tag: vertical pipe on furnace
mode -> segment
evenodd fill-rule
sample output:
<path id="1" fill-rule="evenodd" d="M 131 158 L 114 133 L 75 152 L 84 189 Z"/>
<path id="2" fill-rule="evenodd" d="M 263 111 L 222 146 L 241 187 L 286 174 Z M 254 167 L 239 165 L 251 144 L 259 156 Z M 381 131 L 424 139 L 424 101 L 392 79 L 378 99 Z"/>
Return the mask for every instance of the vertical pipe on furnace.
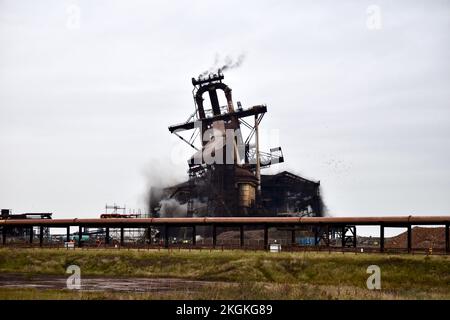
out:
<path id="1" fill-rule="evenodd" d="M 227 102 L 228 110 L 229 113 L 231 113 L 235 112 L 233 104 L 232 97 L 231 88 L 230 90 L 229 88 L 225 90 L 225 94 Z"/>
<path id="2" fill-rule="evenodd" d="M 259 138 L 258 119 L 258 115 L 255 115 L 255 128 L 256 156 L 256 175 L 258 186 L 257 184 L 257 189 L 258 199 L 260 199 L 261 191 L 261 183 L 260 166 L 260 162 L 259 143 Z"/>

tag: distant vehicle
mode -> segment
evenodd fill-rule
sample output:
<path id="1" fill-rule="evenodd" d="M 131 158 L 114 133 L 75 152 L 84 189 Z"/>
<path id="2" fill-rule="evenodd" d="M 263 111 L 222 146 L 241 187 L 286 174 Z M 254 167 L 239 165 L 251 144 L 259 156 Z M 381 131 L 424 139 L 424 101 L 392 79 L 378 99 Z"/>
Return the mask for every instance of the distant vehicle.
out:
<path id="1" fill-rule="evenodd" d="M 70 240 L 76 242 L 74 243 L 78 243 L 79 237 L 76 233 L 75 235 L 71 235 L 69 239 L 70 242 Z M 82 242 L 86 242 L 90 240 L 90 236 L 88 235 L 82 235 L 81 240 Z"/>

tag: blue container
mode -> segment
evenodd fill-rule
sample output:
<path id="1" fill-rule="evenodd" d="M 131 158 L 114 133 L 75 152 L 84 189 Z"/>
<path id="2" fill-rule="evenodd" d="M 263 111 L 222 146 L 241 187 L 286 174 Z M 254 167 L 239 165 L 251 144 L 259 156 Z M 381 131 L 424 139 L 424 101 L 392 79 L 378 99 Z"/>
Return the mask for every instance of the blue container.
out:
<path id="1" fill-rule="evenodd" d="M 314 237 L 303 237 L 299 238 L 296 238 L 298 244 L 302 246 L 311 246 L 315 245 L 315 241 Z"/>

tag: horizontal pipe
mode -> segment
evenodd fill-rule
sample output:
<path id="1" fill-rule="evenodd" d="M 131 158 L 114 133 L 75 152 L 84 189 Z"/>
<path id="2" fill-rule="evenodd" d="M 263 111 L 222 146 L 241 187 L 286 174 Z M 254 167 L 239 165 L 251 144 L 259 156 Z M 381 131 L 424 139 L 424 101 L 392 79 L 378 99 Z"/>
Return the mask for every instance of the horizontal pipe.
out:
<path id="1" fill-rule="evenodd" d="M 0 225 L 17 226 L 48 226 L 52 227 L 85 226 L 122 227 L 132 227 L 169 224 L 174 225 L 204 225 L 213 224 L 230 225 L 241 224 L 256 225 L 260 224 L 283 225 L 295 224 L 308 225 L 326 224 L 335 225 L 378 225 L 382 224 L 387 227 L 392 226 L 421 225 L 440 225 L 450 223 L 450 215 L 448 216 L 395 216 L 373 217 L 269 217 L 212 217 L 190 218 L 120 218 L 74 219 L 12 219 L 0 220 Z"/>

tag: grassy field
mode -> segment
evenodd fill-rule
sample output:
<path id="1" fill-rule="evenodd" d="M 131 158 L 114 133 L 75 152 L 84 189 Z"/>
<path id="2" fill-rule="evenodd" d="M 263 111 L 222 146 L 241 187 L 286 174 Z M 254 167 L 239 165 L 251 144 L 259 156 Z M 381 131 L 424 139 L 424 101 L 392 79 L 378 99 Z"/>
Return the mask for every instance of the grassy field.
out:
<path id="1" fill-rule="evenodd" d="M 10 249 L 2 248 L 0 252 L 0 270 L 1 274 L 16 273 L 31 275 L 41 274 L 54 275 L 64 275 L 67 267 L 74 264 L 80 266 L 82 275 L 89 276 L 173 278 L 196 280 L 218 281 L 217 285 L 212 285 L 195 292 L 147 293 L 101 292 L 77 292 L 66 290 L 48 290 L 0 288 L 0 299 L 14 298 L 19 299 L 450 299 L 450 257 L 444 256 L 380 255 L 376 254 L 332 253 L 277 253 L 234 251 L 190 251 L 84 250 L 28 249 Z M 381 291 L 373 291 L 366 289 L 366 281 L 369 276 L 366 272 L 368 265 L 378 265 L 381 269 Z"/>

